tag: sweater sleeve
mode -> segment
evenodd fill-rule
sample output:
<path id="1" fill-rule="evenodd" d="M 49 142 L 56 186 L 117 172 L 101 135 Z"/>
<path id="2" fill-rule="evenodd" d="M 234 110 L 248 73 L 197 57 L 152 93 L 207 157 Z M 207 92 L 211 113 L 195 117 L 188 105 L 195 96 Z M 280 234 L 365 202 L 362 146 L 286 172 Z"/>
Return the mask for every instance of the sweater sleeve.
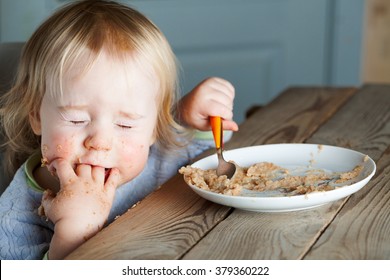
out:
<path id="1" fill-rule="evenodd" d="M 14 178 L 0 198 L 0 257 L 2 260 L 13 259 L 42 259 L 45 253 L 48 251 L 51 238 L 53 233 L 52 228 L 52 224 L 43 217 L 38 215 L 38 208 L 41 202 L 42 193 L 29 187 L 26 180 L 26 176 L 22 166 L 16 173 Z"/>

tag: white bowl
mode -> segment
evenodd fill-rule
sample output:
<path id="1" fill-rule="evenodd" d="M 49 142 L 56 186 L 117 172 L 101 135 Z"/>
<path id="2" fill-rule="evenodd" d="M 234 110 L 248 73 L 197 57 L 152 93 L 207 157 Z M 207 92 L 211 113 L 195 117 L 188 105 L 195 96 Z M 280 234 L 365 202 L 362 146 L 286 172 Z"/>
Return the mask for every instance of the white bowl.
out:
<path id="1" fill-rule="evenodd" d="M 197 194 L 206 199 L 216 203 L 236 208 L 250 211 L 267 212 L 277 212 L 301 210 L 319 206 L 331 202 L 344 198 L 358 191 L 371 179 L 375 172 L 376 168 L 375 162 L 368 156 L 356 151 L 339 147 L 325 145 L 309 144 L 273 144 L 269 145 L 252 146 L 223 152 L 225 159 L 235 161 L 239 166 L 246 167 L 259 162 L 271 162 L 285 168 L 289 168 L 298 166 L 315 168 L 335 172 L 345 172 L 350 171 L 356 166 L 360 164 L 364 167 L 358 177 L 354 178 L 349 184 L 329 191 L 318 192 L 314 192 L 303 195 L 285 196 L 269 196 L 269 193 L 259 192 L 244 192 L 239 196 L 233 196 L 221 194 L 201 189 L 197 186 L 189 185 Z M 214 154 L 195 162 L 191 166 L 203 169 L 215 169 L 218 163 L 216 154 Z"/>

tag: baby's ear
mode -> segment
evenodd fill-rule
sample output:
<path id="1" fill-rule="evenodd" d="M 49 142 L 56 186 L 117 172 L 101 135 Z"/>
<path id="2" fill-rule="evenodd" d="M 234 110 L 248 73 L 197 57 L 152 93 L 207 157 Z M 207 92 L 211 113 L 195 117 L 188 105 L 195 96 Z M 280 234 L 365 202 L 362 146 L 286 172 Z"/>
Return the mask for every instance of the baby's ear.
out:
<path id="1" fill-rule="evenodd" d="M 33 131 L 36 135 L 41 135 L 41 123 L 40 116 L 39 112 L 33 111 L 29 113 L 29 120 L 31 127 Z"/>

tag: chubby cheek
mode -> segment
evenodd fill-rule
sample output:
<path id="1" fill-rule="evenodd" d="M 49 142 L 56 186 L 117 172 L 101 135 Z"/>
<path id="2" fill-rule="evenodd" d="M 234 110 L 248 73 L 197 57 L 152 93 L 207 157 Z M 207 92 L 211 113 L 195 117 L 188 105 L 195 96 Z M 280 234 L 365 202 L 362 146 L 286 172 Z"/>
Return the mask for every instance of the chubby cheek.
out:
<path id="1" fill-rule="evenodd" d="M 72 161 L 75 155 L 76 151 L 75 149 L 76 145 L 76 141 L 74 136 L 69 137 L 69 136 L 65 137 L 62 135 L 57 134 L 50 137 L 42 138 L 42 142 L 41 149 L 44 163 L 49 163 L 56 159 L 60 158 L 65 159 Z"/>
<path id="2" fill-rule="evenodd" d="M 123 180 L 122 184 L 133 179 L 138 175 L 139 175 L 146 165 L 149 153 L 149 145 L 141 144 L 132 144 L 123 142 L 121 151 L 123 152 L 119 153 L 122 157 L 119 159 L 120 165 L 120 169 L 122 169 Z"/>

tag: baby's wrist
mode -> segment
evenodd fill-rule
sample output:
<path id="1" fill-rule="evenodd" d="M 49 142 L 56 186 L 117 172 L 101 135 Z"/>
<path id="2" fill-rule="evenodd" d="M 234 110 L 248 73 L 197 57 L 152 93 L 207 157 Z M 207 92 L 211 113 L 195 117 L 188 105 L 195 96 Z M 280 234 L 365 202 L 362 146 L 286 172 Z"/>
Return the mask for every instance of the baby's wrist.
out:
<path id="1" fill-rule="evenodd" d="M 98 227 L 96 231 L 91 231 L 91 227 L 87 226 L 77 227 L 73 227 L 77 223 L 73 222 L 72 224 L 66 223 L 62 223 L 62 221 L 56 224 L 54 230 L 54 234 L 51 241 L 49 251 L 47 255 L 49 259 L 63 259 L 74 250 L 82 244 L 91 237 L 96 234 L 99 229 Z"/>

